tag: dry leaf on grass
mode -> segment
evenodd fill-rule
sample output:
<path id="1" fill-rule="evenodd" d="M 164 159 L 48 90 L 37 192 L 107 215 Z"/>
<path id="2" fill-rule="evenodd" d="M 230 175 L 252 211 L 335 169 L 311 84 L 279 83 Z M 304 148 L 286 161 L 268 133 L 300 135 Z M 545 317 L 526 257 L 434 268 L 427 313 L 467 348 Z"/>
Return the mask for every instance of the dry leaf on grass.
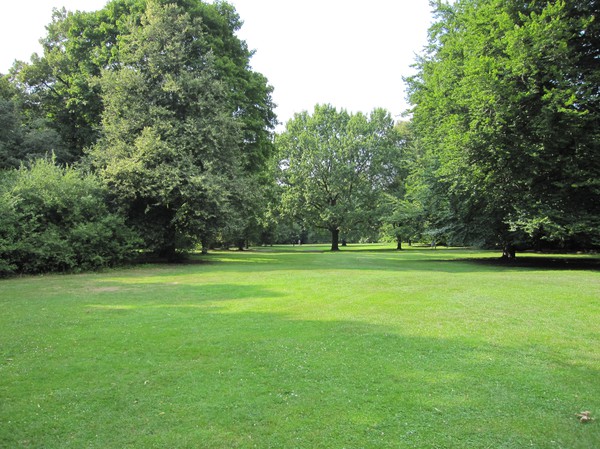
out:
<path id="1" fill-rule="evenodd" d="M 594 420 L 595 419 L 591 416 L 591 412 L 589 411 L 583 411 L 575 415 L 579 418 L 579 419 L 581 423 L 588 423 Z"/>

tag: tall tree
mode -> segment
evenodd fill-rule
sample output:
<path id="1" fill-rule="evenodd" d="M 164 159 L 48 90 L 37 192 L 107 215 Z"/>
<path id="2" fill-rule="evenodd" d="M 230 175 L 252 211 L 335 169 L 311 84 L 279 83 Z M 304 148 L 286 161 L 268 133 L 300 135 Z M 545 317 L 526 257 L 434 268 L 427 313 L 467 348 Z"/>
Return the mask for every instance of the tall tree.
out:
<path id="1" fill-rule="evenodd" d="M 64 9 L 54 11 L 52 22 L 47 27 L 47 34 L 42 40 L 44 52 L 41 56 L 33 55 L 31 63 L 18 63 L 15 70 L 23 87 L 32 97 L 31 104 L 40 108 L 69 147 L 72 161 L 80 158 L 85 148 L 94 144 L 99 137 L 104 107 L 100 85 L 94 81 L 105 70 L 117 70 L 122 63 L 119 40 L 132 24 L 140 25 L 148 0 L 112 0 L 101 10 L 94 12 L 68 12 Z M 215 76 L 226 86 L 224 99 L 230 114 L 235 115 L 242 126 L 245 170 L 255 172 L 265 170 L 268 158 L 274 153 L 271 134 L 276 122 L 271 95 L 273 90 L 263 75 L 252 70 L 250 63 L 253 52 L 235 34 L 243 24 L 234 8 L 226 2 L 205 3 L 200 0 L 159 0 L 160 5 L 174 4 L 183 9 L 193 20 L 197 19 L 206 49 L 213 51 Z"/>
<path id="2" fill-rule="evenodd" d="M 64 144 L 57 158 L 58 162 L 74 162 L 81 159 L 86 148 L 106 146 L 113 124 L 107 122 L 109 108 L 118 109 L 116 89 L 109 86 L 110 73 L 114 73 L 121 88 L 126 89 L 128 82 L 135 84 L 133 78 L 125 82 L 123 69 L 130 63 L 131 54 L 124 42 L 133 28 L 141 25 L 149 2 L 145 0 L 112 0 L 101 10 L 94 12 L 68 12 L 64 9 L 55 11 L 46 36 L 43 40 L 44 55 L 33 55 L 30 64 L 19 63 L 12 69 L 19 88 L 25 94 L 24 108 L 47 121 L 53 132 Z M 234 153 L 241 175 L 264 180 L 268 163 L 274 152 L 272 132 L 276 122 L 271 95 L 273 89 L 263 75 L 252 70 L 250 62 L 253 53 L 236 34 L 242 23 L 234 8 L 226 2 L 205 3 L 200 0 L 153 0 L 161 6 L 173 5 L 185 12 L 194 23 L 198 46 L 211 58 L 210 69 L 212 79 L 219 85 L 214 96 L 221 104 L 223 114 L 233 118 L 240 137 L 236 139 L 235 150 L 223 151 L 223 158 Z M 238 224 L 256 221 L 257 209 L 243 206 L 247 203 L 237 198 L 229 198 L 231 191 L 241 192 L 239 185 L 249 185 L 245 181 L 222 190 L 223 180 L 215 186 L 214 193 L 224 191 L 218 205 L 213 205 L 210 219 L 206 218 L 209 207 L 205 204 L 204 224 L 211 223 L 210 228 L 203 231 L 203 241 L 212 238 L 218 228 L 230 223 L 231 214 L 236 215 Z M 237 226 L 241 233 L 244 227 Z"/>
<path id="3" fill-rule="evenodd" d="M 466 242 L 483 242 L 504 244 L 507 256 L 512 255 L 511 245 L 518 238 L 541 238 L 564 243 L 569 241 L 588 246 L 600 243 L 600 191 L 599 132 L 597 127 L 600 111 L 600 60 L 598 2 L 586 0 L 535 2 L 519 0 L 457 0 L 453 5 L 437 2 L 437 21 L 431 29 L 428 51 L 418 62 L 419 74 L 408 80 L 411 101 L 414 105 L 414 122 L 421 143 L 425 149 L 431 191 L 444 200 L 438 203 L 437 221 Z"/>
<path id="4" fill-rule="evenodd" d="M 128 32 L 120 34 L 118 45 L 120 66 L 103 71 L 99 80 L 104 106 L 102 136 L 89 155 L 91 161 L 127 212 L 131 221 L 145 238 L 147 247 L 165 257 L 173 258 L 178 250 L 190 247 L 215 230 L 211 227 L 223 225 L 231 201 L 232 186 L 242 174 L 241 126 L 228 109 L 226 87 L 218 78 L 213 55 L 207 48 L 200 19 L 194 19 L 181 8 L 172 4 L 163 6 L 157 1 L 149 0 L 140 23 L 130 23 Z"/>
<path id="5" fill-rule="evenodd" d="M 398 152 L 390 159 L 389 164 L 390 169 L 386 170 L 389 178 L 386 184 L 383 199 L 380 204 L 380 233 L 386 237 L 393 237 L 396 242 L 398 251 L 402 249 L 402 242 L 404 238 L 410 241 L 420 236 L 422 227 L 422 206 L 418 199 L 410 195 L 407 189 L 410 173 L 415 171 L 414 167 L 418 153 L 410 121 L 402 121 L 395 125 L 398 138 Z"/>
<path id="6" fill-rule="evenodd" d="M 20 118 L 16 103 L 13 98 L 17 95 L 16 89 L 11 84 L 6 76 L 0 75 L 0 169 L 4 169 L 18 166 L 20 158 L 16 154 L 21 136 Z"/>
<path id="7" fill-rule="evenodd" d="M 279 181 L 283 185 L 282 206 L 286 214 L 308 224 L 328 230 L 331 234 L 331 250 L 338 250 L 340 231 L 349 230 L 368 223 L 375 219 L 377 201 L 383 185 L 388 181 L 387 170 L 398 143 L 393 121 L 388 112 L 376 108 L 368 117 L 362 114 L 350 114 L 344 110 L 339 111 L 330 105 L 317 105 L 312 115 L 307 112 L 300 113 L 287 123 L 286 129 L 276 140 L 280 162 L 280 174 Z"/>

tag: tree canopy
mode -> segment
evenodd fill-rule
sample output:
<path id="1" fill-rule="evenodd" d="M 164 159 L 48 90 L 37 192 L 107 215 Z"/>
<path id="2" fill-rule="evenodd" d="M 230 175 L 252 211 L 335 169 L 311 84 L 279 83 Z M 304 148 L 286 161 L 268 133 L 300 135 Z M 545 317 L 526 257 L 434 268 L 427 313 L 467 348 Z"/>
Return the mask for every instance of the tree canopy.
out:
<path id="1" fill-rule="evenodd" d="M 431 29 L 427 53 L 417 62 L 418 74 L 408 80 L 414 116 L 415 131 L 425 154 L 423 161 L 429 173 L 420 179 L 427 183 L 430 195 L 444 198 L 433 214 L 438 224 L 463 242 L 511 244 L 520 239 L 543 239 L 564 244 L 569 242 L 583 245 L 598 244 L 600 233 L 600 165 L 599 152 L 600 52 L 597 2 L 586 0 L 527 2 L 519 0 L 459 0 L 451 5 L 440 2 L 436 4 L 437 21 Z"/>
<path id="2" fill-rule="evenodd" d="M 148 247 L 167 257 L 173 257 L 177 249 L 190 247 L 211 231 L 208 226 L 214 214 L 225 220 L 227 213 L 226 205 L 233 190 L 231 186 L 242 176 L 243 157 L 241 124 L 229 113 L 225 87 L 216 74 L 214 57 L 203 41 L 199 19 L 194 19 L 181 8 L 173 4 L 164 6 L 153 0 L 149 0 L 140 24 L 130 24 L 129 32 L 122 32 L 118 44 L 121 64 L 117 68 L 103 71 L 99 79 L 104 107 L 101 138 L 89 153 L 92 164 L 126 210 L 129 217 L 144 234 Z"/>
<path id="3" fill-rule="evenodd" d="M 34 55 L 30 63 L 20 63 L 12 70 L 21 88 L 29 94 L 29 104 L 40 109 L 70 150 L 65 162 L 76 161 L 81 157 L 84 149 L 94 144 L 101 134 L 101 120 L 104 109 L 101 87 L 97 82 L 103 71 L 118 70 L 123 63 L 121 37 L 130 33 L 131 26 L 140 24 L 147 8 L 148 0 L 112 0 L 103 9 L 93 12 L 68 12 L 64 9 L 54 11 L 52 22 L 47 27 L 48 33 L 42 40 L 44 52 L 42 56 Z M 199 0 L 157 0 L 160 5 L 175 5 L 185 11 L 197 24 L 198 37 L 202 37 L 203 51 L 213 53 L 215 77 L 226 87 L 224 102 L 229 113 L 235 116 L 241 124 L 246 171 L 263 171 L 273 151 L 271 133 L 276 123 L 271 96 L 272 88 L 263 75 L 250 69 L 250 60 L 253 53 L 244 41 L 235 36 L 242 23 L 234 8 L 226 2 L 205 3 Z"/>
<path id="4" fill-rule="evenodd" d="M 261 195 L 256 186 L 267 179 L 274 150 L 272 134 L 276 121 L 271 98 L 272 88 L 264 76 L 252 70 L 249 62 L 253 52 L 235 35 L 242 23 L 234 8 L 225 2 L 205 3 L 199 0 L 112 0 L 101 10 L 93 12 L 71 12 L 56 9 L 43 40 L 43 54 L 33 56 L 29 63 L 16 63 L 9 75 L 0 78 L 0 169 L 15 168 L 38 157 L 51 157 L 57 165 L 74 164 L 77 170 L 94 172 L 112 194 L 106 199 L 144 239 L 139 248 L 171 258 L 180 250 L 192 248 L 200 241 L 205 244 L 219 236 L 233 241 L 245 238 L 259 220 Z"/>
<path id="5" fill-rule="evenodd" d="M 71 229 L 53 221 L 54 205 L 40 206 L 36 195 L 12 196 L 18 183 L 33 175 L 32 186 L 61 192 L 60 184 L 82 187 L 111 220 L 95 222 L 100 235 L 122 235 L 112 254 L 122 261 L 135 241 L 139 249 L 172 258 L 183 250 L 217 241 L 243 248 L 251 240 L 284 241 L 331 236 L 331 249 L 338 250 L 340 239 L 394 239 L 399 250 L 406 239 L 503 248 L 505 257 L 513 257 L 516 247 L 596 248 L 600 246 L 600 31 L 598 0 L 480 0 L 432 1 L 435 17 L 424 53 L 416 59 L 416 74 L 406 79 L 412 110 L 408 122 L 395 123 L 388 112 L 376 108 L 369 114 L 348 112 L 327 104 L 296 114 L 281 133 L 274 135 L 276 120 L 269 81 L 249 66 L 253 52 L 235 35 L 243 23 L 233 7 L 224 1 L 205 3 L 200 0 L 113 0 L 96 12 L 55 11 L 43 42 L 43 54 L 15 64 L 8 75 L 0 76 L 0 177 L 4 230 L 0 234 L 0 271 L 19 270 L 20 262 L 32 263 L 24 248 L 36 246 L 17 232 L 25 210 L 37 211 L 53 232 L 38 234 L 38 222 L 24 220 L 26 231 L 64 252 L 54 269 L 71 269 L 74 256 L 53 237 L 72 238 Z M 100 255 L 99 242 L 78 228 L 77 233 Z M 70 208 L 87 211 L 85 197 L 79 205 L 67 188 Z M 110 265 L 110 254 L 100 256 L 97 266 Z M 39 178 L 44 172 L 55 181 L 46 185 Z M 80 263 L 93 267 L 93 258 Z"/>
<path id="6" fill-rule="evenodd" d="M 276 145 L 279 153 L 279 181 L 284 187 L 281 200 L 284 211 L 298 220 L 328 230 L 332 237 L 332 250 L 339 249 L 339 231 L 347 231 L 375 220 L 376 207 L 380 193 L 388 181 L 391 173 L 391 162 L 396 155 L 398 140 L 393 121 L 388 112 L 376 108 L 368 117 L 361 113 L 352 114 L 329 105 L 317 105 L 312 115 L 307 112 L 300 113 L 287 123 L 285 132 L 277 136 Z"/>

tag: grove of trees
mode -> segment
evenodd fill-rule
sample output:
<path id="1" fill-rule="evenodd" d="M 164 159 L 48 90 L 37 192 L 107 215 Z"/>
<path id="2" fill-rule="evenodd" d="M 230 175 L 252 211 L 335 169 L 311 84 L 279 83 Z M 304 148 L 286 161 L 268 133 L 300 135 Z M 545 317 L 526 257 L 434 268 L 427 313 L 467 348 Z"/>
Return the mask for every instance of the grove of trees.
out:
<path id="1" fill-rule="evenodd" d="M 253 51 L 235 35 L 243 23 L 233 7 L 224 1 L 209 4 L 198 0 L 112 0 L 99 12 L 56 11 L 43 39 L 43 53 L 26 62 L 16 62 L 9 73 L 0 77 L 0 273 L 81 270 L 113 265 L 148 253 L 172 260 L 189 250 L 217 245 L 284 242 L 311 235 L 329 235 L 332 250 L 338 250 L 340 239 L 388 239 L 397 243 L 417 241 L 498 248 L 510 259 L 518 248 L 597 249 L 600 245 L 600 3 L 595 0 L 478 0 L 434 1 L 435 20 L 430 29 L 428 45 L 416 60 L 416 75 L 405 79 L 412 108 L 406 122 L 396 123 L 387 111 L 376 108 L 368 114 L 347 112 L 325 104 L 297 114 L 278 135 L 269 81 L 249 66 Z"/>
<path id="2" fill-rule="evenodd" d="M 430 30 L 429 46 L 417 62 L 418 74 L 407 80 L 411 101 L 414 105 L 412 125 L 421 155 L 414 188 L 427 211 L 432 228 L 441 230 L 452 242 L 503 246 L 507 257 L 513 257 L 515 245 L 559 245 L 565 247 L 591 247 L 600 244 L 600 29 L 599 16 L 600 2 L 593 0 L 524 1 L 520 0 L 460 0 L 451 5 L 437 2 L 437 20 Z"/>
<path id="3" fill-rule="evenodd" d="M 107 210 L 121 217 L 129 233 L 134 236 L 139 251 L 171 259 L 203 242 L 206 246 L 216 239 L 231 241 L 246 237 L 260 221 L 262 196 L 252 187 L 264 180 L 274 151 L 272 131 L 276 123 L 271 96 L 272 89 L 265 77 L 249 68 L 252 51 L 235 34 L 242 22 L 232 6 L 224 2 L 209 4 L 194 0 L 113 0 L 98 12 L 71 12 L 56 10 L 43 41 L 43 54 L 33 56 L 29 63 L 17 62 L 0 83 L 1 160 L 7 204 L 21 200 L 11 179 L 27 176 L 29 164 L 40 158 L 80 174 L 82 180 L 91 175 L 102 187 Z M 36 272 L 44 269 L 20 263 L 2 245 L 0 256 L 13 271 Z M 12 233 L 2 241 L 12 242 L 25 237 Z M 40 195 L 49 187 L 39 182 Z"/>

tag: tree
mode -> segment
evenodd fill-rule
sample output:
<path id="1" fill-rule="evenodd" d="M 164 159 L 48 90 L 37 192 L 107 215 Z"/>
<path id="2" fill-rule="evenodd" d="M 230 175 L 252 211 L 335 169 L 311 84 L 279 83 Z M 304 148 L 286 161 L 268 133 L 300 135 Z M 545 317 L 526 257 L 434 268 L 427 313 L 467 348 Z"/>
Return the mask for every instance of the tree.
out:
<path id="1" fill-rule="evenodd" d="M 21 138 L 20 119 L 14 99 L 16 92 L 9 82 L 7 76 L 0 76 L 0 169 L 4 169 L 18 166 L 19 157 L 16 154 L 18 145 Z"/>
<path id="2" fill-rule="evenodd" d="M 380 225 L 380 233 L 387 238 L 391 237 L 396 241 L 397 249 L 402 250 L 402 240 L 407 238 L 409 242 L 421 235 L 423 224 L 423 210 L 419 199 L 412 196 L 409 187 L 410 173 L 415 171 L 415 166 L 418 155 L 418 149 L 416 145 L 412 125 L 410 121 L 397 122 L 395 127 L 398 138 L 398 148 L 394 157 L 390 158 L 388 172 L 389 179 L 386 183 L 379 207 Z"/>
<path id="3" fill-rule="evenodd" d="M 35 127 L 36 132 L 31 137 L 42 136 L 37 130 L 51 131 L 64 145 L 54 149 L 59 162 L 76 162 L 82 159 L 85 150 L 99 143 L 100 138 L 106 146 L 106 104 L 115 105 L 107 100 L 109 73 L 124 73 L 121 69 L 128 64 L 129 55 L 123 53 L 123 36 L 129 35 L 132 28 L 141 25 L 149 1 L 144 0 L 112 0 L 100 12 L 68 12 L 63 9 L 54 11 L 52 22 L 47 27 L 48 32 L 43 41 L 43 56 L 33 55 L 30 64 L 17 63 L 12 70 L 20 90 L 25 92 L 25 108 L 48 122 L 49 128 Z M 184 11 L 195 24 L 197 36 L 206 54 L 211 53 L 211 74 L 220 87 L 216 92 L 224 114 L 233 117 L 240 134 L 234 151 L 242 176 L 265 177 L 269 160 L 273 155 L 272 131 L 276 123 L 271 95 L 273 90 L 263 75 L 252 70 L 250 62 L 253 52 L 235 35 L 242 23 L 234 8 L 225 2 L 205 3 L 199 0 L 157 0 L 161 6 L 173 5 Z M 242 201 L 229 201 L 231 191 L 241 192 L 240 186 L 232 185 L 217 199 L 225 181 L 221 180 L 215 186 L 213 198 L 217 203 L 210 206 L 204 201 L 202 240 L 206 242 L 215 236 L 218 228 L 230 224 L 233 216 L 239 218 L 238 223 L 256 221 L 261 211 L 246 206 L 224 214 L 228 200 L 231 207 L 246 204 Z M 237 229 L 244 233 L 244 226 L 229 226 L 230 230 Z M 188 219 L 195 220 L 193 213 Z M 38 137 L 33 143 L 42 141 Z"/>
<path id="4" fill-rule="evenodd" d="M 331 234 L 332 250 L 338 250 L 340 231 L 352 229 L 375 220 L 376 205 L 383 185 L 387 182 L 390 157 L 397 148 L 397 136 L 391 116 L 383 109 L 375 109 L 368 117 L 360 113 L 350 114 L 343 110 L 339 111 L 330 105 L 317 105 L 312 115 L 307 112 L 300 113 L 287 123 L 286 130 L 275 138 L 279 156 L 279 181 L 284 187 L 281 205 L 286 214 L 308 224 L 328 230 Z"/>
<path id="5" fill-rule="evenodd" d="M 597 182 L 600 174 L 598 122 L 600 111 L 598 3 L 585 0 L 536 2 L 493 0 L 459 0 L 452 5 L 437 2 L 438 19 L 431 29 L 428 51 L 417 63 L 419 74 L 408 80 L 411 102 L 415 105 L 413 121 L 423 149 L 429 189 L 438 202 L 434 216 L 439 225 L 464 242 L 492 243 L 503 245 L 506 257 L 514 255 L 514 244 L 519 240 L 543 239 L 565 245 L 570 242 L 589 247 L 600 242 L 600 187 Z"/>
<path id="6" fill-rule="evenodd" d="M 423 210 L 420 204 L 417 202 L 399 198 L 392 195 L 386 194 L 382 206 L 383 213 L 382 216 L 382 230 L 396 241 L 396 250 L 402 250 L 402 241 L 412 241 L 416 238 L 421 236 L 422 232 L 423 218 Z"/>
<path id="7" fill-rule="evenodd" d="M 127 33 L 120 34 L 118 45 L 120 65 L 110 70 L 104 70 L 99 81 L 104 106 L 102 137 L 89 153 L 91 162 L 127 213 L 130 221 L 144 236 L 147 248 L 166 258 L 174 258 L 179 250 L 192 247 L 215 232 L 213 228 L 224 225 L 231 202 L 232 187 L 243 175 L 242 136 L 240 122 L 229 112 L 225 85 L 218 80 L 214 57 L 207 47 L 200 19 L 194 19 L 181 8 L 171 4 L 163 6 L 157 1 L 148 1 L 140 24 L 132 23 Z"/>
<path id="8" fill-rule="evenodd" d="M 33 55 L 30 63 L 18 63 L 13 69 L 22 87 L 30 96 L 29 104 L 33 108 L 39 108 L 44 117 L 48 118 L 69 149 L 71 161 L 79 160 L 84 149 L 94 144 L 100 136 L 102 117 L 104 113 L 101 86 L 95 81 L 105 71 L 118 70 L 122 65 L 119 41 L 121 35 L 128 34 L 131 26 L 140 24 L 148 2 L 144 0 L 112 0 L 101 10 L 93 12 L 68 12 L 64 9 L 54 11 L 52 21 L 47 27 L 48 33 L 42 40 L 44 52 L 41 56 Z M 265 77 L 251 69 L 250 62 L 253 52 L 235 35 L 242 23 L 234 8 L 225 2 L 205 3 L 199 0 L 159 0 L 160 5 L 174 4 L 184 11 L 196 22 L 206 50 L 212 50 L 214 75 L 224 86 L 224 100 L 229 113 L 238 119 L 243 136 L 243 166 L 246 171 L 257 172 L 265 170 L 267 162 L 273 153 L 271 134 L 276 122 L 271 95 L 272 89 Z"/>

